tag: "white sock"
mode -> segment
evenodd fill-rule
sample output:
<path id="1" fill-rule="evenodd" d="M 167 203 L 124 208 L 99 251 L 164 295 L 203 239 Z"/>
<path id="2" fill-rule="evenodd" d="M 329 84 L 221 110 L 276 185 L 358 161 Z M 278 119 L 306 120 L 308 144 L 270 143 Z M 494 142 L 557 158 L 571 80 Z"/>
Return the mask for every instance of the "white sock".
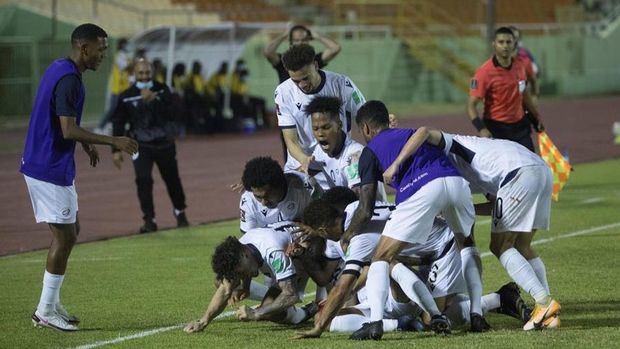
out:
<path id="1" fill-rule="evenodd" d="M 361 328 L 364 323 L 370 322 L 370 319 L 362 315 L 354 314 L 348 314 L 346 315 L 336 316 L 331 322 L 329 330 L 331 332 L 353 332 Z M 388 319 L 382 319 L 384 332 L 392 332 L 396 330 L 398 325 L 398 320 Z"/>
<path id="2" fill-rule="evenodd" d="M 400 286 L 403 291 L 410 299 L 418 304 L 427 312 L 432 316 L 435 315 L 441 314 L 432 295 L 424 282 L 412 271 L 401 263 L 399 263 L 392 268 L 391 276 Z M 368 281 L 366 285 L 370 285 Z"/>
<path id="3" fill-rule="evenodd" d="M 285 319 L 286 323 L 292 324 L 294 325 L 298 324 L 303 320 L 305 319 L 306 315 L 307 315 L 305 310 L 301 308 L 293 306 L 292 306 L 287 309 L 287 311 Z"/>
<path id="4" fill-rule="evenodd" d="M 500 261 L 512 279 L 523 289 L 534 298 L 537 303 L 544 304 L 549 295 L 541 283 L 532 267 L 522 255 L 514 248 L 510 248 L 503 253 L 500 257 Z"/>
<path id="5" fill-rule="evenodd" d="M 532 267 L 538 278 L 538 279 L 546 290 L 548 294 L 551 294 L 550 291 L 548 284 L 546 273 L 546 268 L 541 258 L 540 257 L 536 257 L 536 258 L 528 260 L 529 263 Z"/>
<path id="6" fill-rule="evenodd" d="M 55 310 L 55 305 L 59 300 L 59 295 L 61 286 L 64 279 L 64 275 L 58 275 L 49 273 L 46 269 L 44 275 L 43 282 L 43 286 L 41 294 L 39 303 L 37 309 L 41 313 L 46 314 Z"/>
<path id="7" fill-rule="evenodd" d="M 470 322 L 471 305 L 470 300 L 466 295 L 460 294 L 454 297 L 448 308 L 444 312 L 444 313 L 454 325 L 459 325 Z M 492 293 L 481 297 L 481 311 L 480 315 L 484 315 L 494 309 L 499 308 L 500 304 L 500 296 L 496 293 Z"/>
<path id="8" fill-rule="evenodd" d="M 370 321 L 378 321 L 383 319 L 384 308 L 387 301 L 389 289 L 389 264 L 384 261 L 378 261 L 371 264 L 368 272 L 366 285 L 367 289 L 368 302 L 371 312 L 370 317 Z"/>
<path id="9" fill-rule="evenodd" d="M 250 291 L 249 298 L 249 299 L 253 300 L 262 301 L 267 293 L 269 288 L 268 287 L 253 280 L 252 280 L 250 284 L 249 293 Z"/>
<path id="10" fill-rule="evenodd" d="M 318 302 L 319 302 L 327 298 L 328 292 L 327 294 L 327 289 L 324 287 L 318 287 L 318 284 L 315 293 L 315 301 Z"/>
<path id="11" fill-rule="evenodd" d="M 175 216 L 177 216 L 182 213 L 184 212 L 184 210 L 180 210 L 175 208 L 174 211 Z"/>
<path id="12" fill-rule="evenodd" d="M 462 271 L 467 287 L 471 303 L 471 312 L 473 312 L 482 315 L 481 300 L 482 296 L 481 265 L 481 261 L 479 253 L 476 247 L 466 247 L 461 250 L 460 253 L 462 265 Z"/>
<path id="13" fill-rule="evenodd" d="M 497 293 L 489 293 L 491 294 L 484 295 L 482 298 L 482 307 L 483 315 L 487 313 L 500 307 L 501 305 L 500 295 Z"/>

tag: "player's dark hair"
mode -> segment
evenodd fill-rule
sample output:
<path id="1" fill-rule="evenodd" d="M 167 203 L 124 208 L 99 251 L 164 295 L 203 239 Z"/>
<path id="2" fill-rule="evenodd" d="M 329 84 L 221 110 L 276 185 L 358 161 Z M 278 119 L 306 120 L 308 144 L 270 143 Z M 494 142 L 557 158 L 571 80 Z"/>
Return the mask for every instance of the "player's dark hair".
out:
<path id="1" fill-rule="evenodd" d="M 514 32 L 508 27 L 503 26 L 496 29 L 494 35 L 495 39 L 498 35 L 503 34 L 507 34 L 512 36 L 514 40 L 515 37 Z"/>
<path id="2" fill-rule="evenodd" d="M 324 193 L 321 197 L 321 199 L 327 201 L 331 205 L 336 207 L 340 207 L 344 208 L 351 203 L 358 200 L 358 195 L 354 191 L 347 187 L 341 186 L 337 186 L 330 189 Z"/>
<path id="3" fill-rule="evenodd" d="M 90 41 L 88 42 L 96 41 L 100 38 L 107 38 L 108 36 L 104 29 L 94 24 L 90 23 L 80 25 L 74 29 L 71 35 L 71 43 L 74 45 L 81 41 Z"/>
<path id="4" fill-rule="evenodd" d="M 269 185 L 273 188 L 285 188 L 287 185 L 286 178 L 281 166 L 278 162 L 269 157 L 256 157 L 247 162 L 242 177 L 242 182 L 245 190 L 250 191 L 252 187 L 264 187 L 265 185 Z"/>
<path id="5" fill-rule="evenodd" d="M 283 54 L 282 58 L 282 62 L 285 68 L 290 71 L 297 71 L 310 64 L 314 62 L 316 53 L 313 47 L 309 45 L 305 44 L 299 44 L 301 45 L 292 46 Z"/>
<path id="6" fill-rule="evenodd" d="M 232 236 L 228 236 L 225 240 L 216 247 L 212 259 L 211 264 L 217 280 L 221 280 L 225 279 L 229 281 L 234 281 L 238 278 L 236 268 L 240 262 L 243 249 L 243 245 L 238 240 L 238 239 Z"/>
<path id="7" fill-rule="evenodd" d="M 367 123 L 374 127 L 389 127 L 389 114 L 387 109 L 384 103 L 380 101 L 376 100 L 372 100 L 363 104 L 358 111 L 356 117 L 356 122 L 359 126 L 363 123 Z"/>
<path id="8" fill-rule="evenodd" d="M 332 121 L 336 121 L 340 120 L 339 115 L 341 104 L 341 100 L 337 97 L 318 96 L 312 99 L 310 103 L 304 108 L 304 112 L 308 115 L 315 113 L 323 113 L 327 115 Z"/>
<path id="9" fill-rule="evenodd" d="M 292 44 L 292 36 L 294 31 L 302 30 L 305 31 L 309 39 L 312 39 L 312 35 L 309 29 L 306 27 L 302 25 L 296 25 L 292 27 L 291 28 L 288 36 L 289 40 L 289 44 Z"/>
<path id="10" fill-rule="evenodd" d="M 327 201 L 321 198 L 317 200 L 313 201 L 308 205 L 304 211 L 303 218 L 303 223 L 309 226 L 314 229 L 331 225 L 339 217 L 343 214 L 335 208 Z"/>

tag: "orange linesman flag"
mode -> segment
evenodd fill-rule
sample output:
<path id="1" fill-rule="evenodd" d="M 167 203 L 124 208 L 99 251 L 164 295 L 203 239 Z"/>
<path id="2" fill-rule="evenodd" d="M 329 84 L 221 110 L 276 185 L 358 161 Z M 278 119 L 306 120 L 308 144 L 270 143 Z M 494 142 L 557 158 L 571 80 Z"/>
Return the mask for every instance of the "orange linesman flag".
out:
<path id="1" fill-rule="evenodd" d="M 538 139 L 540 154 L 543 159 L 551 169 L 553 176 L 553 188 L 552 197 L 554 201 L 558 201 L 558 195 L 568 180 L 571 170 L 571 166 L 567 159 L 563 156 L 548 136 L 544 131 L 538 134 Z"/>

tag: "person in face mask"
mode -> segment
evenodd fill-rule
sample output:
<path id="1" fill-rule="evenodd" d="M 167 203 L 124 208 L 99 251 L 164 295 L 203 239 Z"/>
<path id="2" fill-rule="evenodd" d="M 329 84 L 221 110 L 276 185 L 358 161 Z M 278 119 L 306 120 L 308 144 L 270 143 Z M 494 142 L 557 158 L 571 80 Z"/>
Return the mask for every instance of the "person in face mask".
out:
<path id="1" fill-rule="evenodd" d="M 184 211 L 186 207 L 185 196 L 179 175 L 176 154 L 174 122 L 175 112 L 172 107 L 170 90 L 167 85 L 152 80 L 152 65 L 146 60 L 142 59 L 137 62 L 134 68 L 134 72 L 136 80 L 134 84 L 120 95 L 119 102 L 113 116 L 113 135 L 126 135 L 136 140 L 139 145 L 139 152 L 132 157 L 135 172 L 138 196 L 143 214 L 144 225 L 140 228 L 140 233 L 154 232 L 158 229 L 155 219 L 153 200 L 153 190 L 152 167 L 156 164 L 164 181 L 173 205 L 178 227 L 185 227 L 189 225 Z M 120 169 L 124 159 L 121 152 L 113 149 L 113 161 L 116 167 Z"/>

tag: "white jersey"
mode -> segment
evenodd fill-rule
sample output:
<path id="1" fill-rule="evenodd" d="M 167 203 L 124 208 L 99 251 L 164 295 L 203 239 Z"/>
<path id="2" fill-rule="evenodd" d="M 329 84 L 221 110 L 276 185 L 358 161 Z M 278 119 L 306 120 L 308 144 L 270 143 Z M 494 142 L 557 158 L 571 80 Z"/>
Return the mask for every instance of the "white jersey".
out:
<path id="1" fill-rule="evenodd" d="M 361 105 L 365 103 L 365 98 L 349 77 L 333 72 L 320 70 L 322 81 L 315 94 L 307 94 L 300 90 L 296 84 L 290 79 L 283 82 L 275 89 L 275 100 L 278 125 L 281 129 L 296 128 L 301 148 L 308 155 L 312 154 L 317 144 L 312 131 L 311 118 L 303 111 L 311 100 L 318 96 L 337 97 L 341 99 L 340 118 L 345 132 L 349 139 L 352 125 L 352 121 Z M 284 170 L 298 169 L 299 163 L 289 154 Z"/>
<path id="2" fill-rule="evenodd" d="M 376 202 L 374 212 L 370 222 L 365 226 L 361 232 L 353 237 L 350 242 L 346 252 L 342 248 L 339 242 L 327 240 L 326 255 L 329 259 L 342 258 L 346 264 L 342 274 L 352 274 L 359 276 L 361 269 L 365 266 L 369 265 L 382 232 L 383 228 L 395 206 L 385 202 Z M 353 215 L 359 204 L 358 200 L 346 206 L 345 210 L 344 229 L 346 230 L 350 224 Z"/>
<path id="3" fill-rule="evenodd" d="M 285 173 L 288 185 L 287 193 L 284 199 L 274 208 L 269 208 L 263 205 L 256 199 L 252 193 L 247 191 L 242 194 L 240 201 L 240 231 L 246 232 L 254 228 L 261 228 L 273 223 L 290 220 L 300 220 L 305 209 L 311 200 L 312 187 L 299 176 L 293 173 Z"/>
<path id="4" fill-rule="evenodd" d="M 285 252 L 287 247 L 292 241 L 291 234 L 291 230 L 294 226 L 289 222 L 282 222 L 263 228 L 259 228 L 248 230 L 239 240 L 241 244 L 250 246 L 253 254 L 261 261 L 260 271 L 264 274 L 281 281 L 293 277 L 296 273 L 295 267 L 291 258 L 287 256 Z"/>
<path id="5" fill-rule="evenodd" d="M 321 172 L 315 176 L 319 185 L 325 190 L 338 186 L 342 186 L 352 188 L 360 184 L 360 178 L 358 169 L 359 165 L 359 159 L 364 146 L 352 139 L 346 139 L 342 151 L 335 157 L 331 157 L 319 146 L 315 147 L 313 154 L 316 164 L 321 168 L 312 168 Z M 387 202 L 387 194 L 382 182 L 378 182 L 376 201 Z"/>
<path id="6" fill-rule="evenodd" d="M 496 194 L 508 174 L 512 171 L 522 167 L 546 165 L 542 158 L 516 142 L 507 140 L 458 135 L 443 133 L 445 143 L 444 152 L 463 177 L 473 185 L 475 189 L 481 189 L 486 193 Z"/>

